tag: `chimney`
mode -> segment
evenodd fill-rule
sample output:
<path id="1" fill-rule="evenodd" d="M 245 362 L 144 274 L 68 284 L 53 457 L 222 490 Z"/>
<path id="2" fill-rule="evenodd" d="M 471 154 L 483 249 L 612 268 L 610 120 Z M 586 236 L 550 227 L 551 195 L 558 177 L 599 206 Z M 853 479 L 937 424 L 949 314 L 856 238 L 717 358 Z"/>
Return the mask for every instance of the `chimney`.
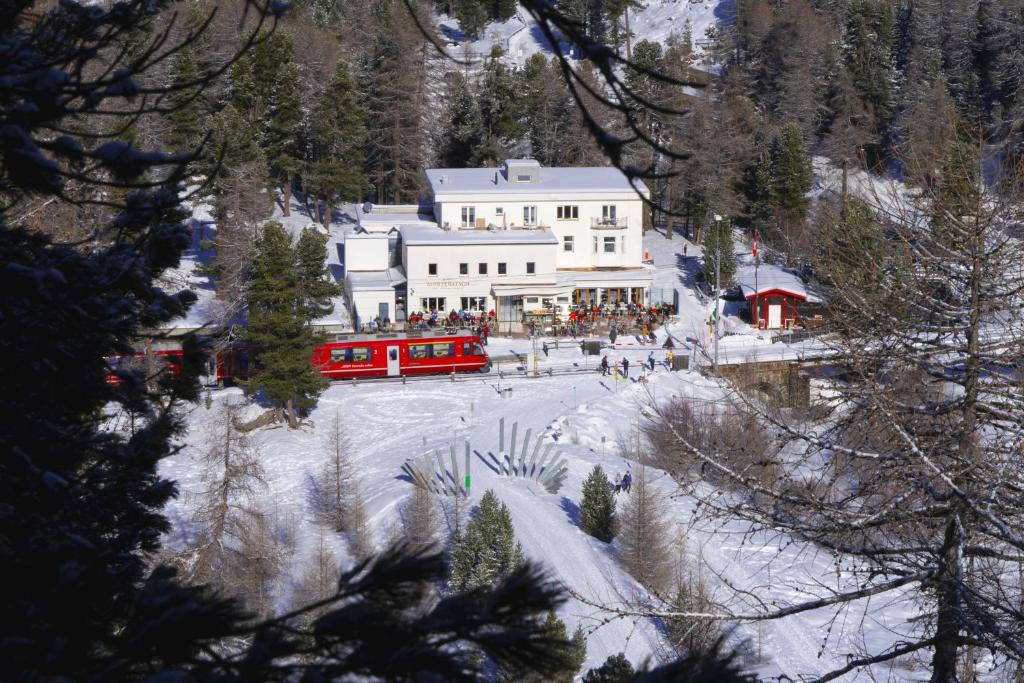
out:
<path id="1" fill-rule="evenodd" d="M 440 184 L 448 184 L 449 179 L 449 175 L 442 175 L 440 178 Z"/>

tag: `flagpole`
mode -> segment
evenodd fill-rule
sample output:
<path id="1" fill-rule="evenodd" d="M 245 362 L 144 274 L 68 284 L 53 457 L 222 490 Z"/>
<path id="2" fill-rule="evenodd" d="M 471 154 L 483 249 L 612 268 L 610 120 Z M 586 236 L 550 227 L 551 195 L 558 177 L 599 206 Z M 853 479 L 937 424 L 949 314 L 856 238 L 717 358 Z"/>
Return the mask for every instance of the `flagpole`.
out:
<path id="1" fill-rule="evenodd" d="M 757 247 L 757 232 L 755 228 L 753 236 L 753 255 L 755 262 L 755 325 L 757 329 L 760 329 L 759 296 L 758 277 L 759 257 Z"/>

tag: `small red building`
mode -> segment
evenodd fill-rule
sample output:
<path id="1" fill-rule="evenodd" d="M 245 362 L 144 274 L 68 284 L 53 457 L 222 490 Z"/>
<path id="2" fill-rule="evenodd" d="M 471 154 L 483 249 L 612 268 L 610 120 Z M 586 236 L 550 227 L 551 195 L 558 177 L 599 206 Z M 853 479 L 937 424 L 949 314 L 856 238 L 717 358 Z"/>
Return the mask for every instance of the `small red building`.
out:
<path id="1" fill-rule="evenodd" d="M 763 265 L 756 269 L 751 266 L 741 269 L 736 276 L 743 295 L 750 305 L 750 321 L 760 329 L 787 329 L 800 324 L 799 311 L 799 303 L 808 300 L 808 295 L 805 285 L 798 276 L 777 266 Z"/>

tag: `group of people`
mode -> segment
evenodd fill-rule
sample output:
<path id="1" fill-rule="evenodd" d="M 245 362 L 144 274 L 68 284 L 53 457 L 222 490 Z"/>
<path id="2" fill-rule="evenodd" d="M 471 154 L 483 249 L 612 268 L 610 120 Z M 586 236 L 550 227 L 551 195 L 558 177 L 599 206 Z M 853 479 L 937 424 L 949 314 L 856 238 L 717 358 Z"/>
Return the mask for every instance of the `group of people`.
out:
<path id="1" fill-rule="evenodd" d="M 609 361 L 606 353 L 599 364 L 598 369 L 604 377 L 608 375 L 612 367 Z M 641 364 L 641 368 L 646 368 L 653 373 L 656 363 L 653 351 L 649 353 L 645 362 Z M 615 367 L 620 367 L 622 376 L 628 378 L 629 374 L 630 361 L 627 357 L 623 357 L 620 364 Z"/>
<path id="2" fill-rule="evenodd" d="M 427 312 L 414 312 L 409 316 L 408 321 L 410 325 L 425 325 L 429 328 L 440 326 L 456 326 L 477 328 L 481 326 L 493 324 L 496 319 L 496 314 L 494 310 L 487 312 L 459 311 L 453 310 L 446 315 L 443 311 L 431 310 Z"/>
<path id="3" fill-rule="evenodd" d="M 629 494 L 631 488 L 632 478 L 631 473 L 628 471 L 621 475 L 617 475 L 615 479 L 610 483 L 612 487 L 613 493 L 617 493 L 621 491 Z"/>

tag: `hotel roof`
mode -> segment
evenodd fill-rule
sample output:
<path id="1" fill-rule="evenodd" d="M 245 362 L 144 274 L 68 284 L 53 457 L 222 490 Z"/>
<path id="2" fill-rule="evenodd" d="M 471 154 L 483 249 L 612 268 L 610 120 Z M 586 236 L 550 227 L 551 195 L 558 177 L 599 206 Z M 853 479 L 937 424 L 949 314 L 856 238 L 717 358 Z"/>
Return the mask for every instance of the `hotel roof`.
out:
<path id="1" fill-rule="evenodd" d="M 544 229 L 454 230 L 446 230 L 436 227 L 429 227 L 414 225 L 402 225 L 399 229 L 404 244 L 413 246 L 432 245 L 488 245 L 511 244 L 558 244 L 558 240 L 550 230 Z"/>
<path id="2" fill-rule="evenodd" d="M 548 193 L 575 194 L 603 194 L 613 192 L 639 192 L 646 195 L 650 192 L 642 180 L 636 179 L 631 182 L 623 172 L 614 167 L 542 167 L 532 165 L 533 175 L 537 175 L 536 180 L 518 182 L 509 180 L 506 168 L 480 168 L 426 169 L 426 175 L 435 199 L 444 195 L 485 194 L 544 194 Z"/>

